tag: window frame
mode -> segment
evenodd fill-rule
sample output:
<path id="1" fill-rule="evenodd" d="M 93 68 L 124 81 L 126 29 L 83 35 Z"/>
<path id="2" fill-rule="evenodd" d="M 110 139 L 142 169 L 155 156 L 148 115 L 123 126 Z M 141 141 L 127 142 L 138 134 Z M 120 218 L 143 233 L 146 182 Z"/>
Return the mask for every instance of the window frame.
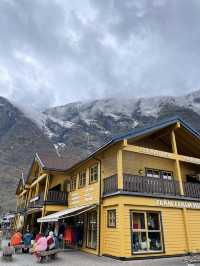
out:
<path id="1" fill-rule="evenodd" d="M 147 168 L 146 166 L 145 171 L 145 176 L 148 177 L 153 178 L 157 178 L 159 179 L 173 181 L 174 179 L 174 175 L 173 171 L 160 169 L 151 168 Z M 155 171 L 153 172 L 159 172 L 159 177 L 155 177 L 151 176 L 153 177 L 147 175 L 148 170 L 149 171 L 153 171 L 151 172 Z M 171 179 L 167 179 L 163 178 L 163 173 L 171 174 Z"/>
<path id="2" fill-rule="evenodd" d="M 89 184 L 92 184 L 98 182 L 99 176 L 99 168 L 98 163 L 96 163 L 90 167 L 89 170 Z M 92 176 L 91 171 L 93 168 L 97 167 L 95 168 L 97 168 L 97 177 L 94 181 L 94 178 L 92 181 L 91 176 Z"/>
<path id="3" fill-rule="evenodd" d="M 97 210 L 93 210 L 95 211 L 88 212 L 87 215 L 86 233 L 86 248 L 96 250 L 98 246 L 98 223 Z M 89 222 L 92 215 L 93 214 L 95 213 L 96 225 L 96 241 L 95 245 L 96 243 L 95 247 L 90 246 L 89 243 L 89 233 L 92 233 L 91 235 L 92 236 L 93 236 L 92 234 L 94 234 L 95 230 L 93 228 L 93 230 L 89 228 Z"/>
<path id="4" fill-rule="evenodd" d="M 70 187 L 70 191 L 75 191 L 77 187 L 77 176 L 75 176 L 71 178 Z M 74 184 L 75 184 L 75 185 L 74 186 Z"/>
<path id="5" fill-rule="evenodd" d="M 86 176 L 87 176 L 86 172 L 87 174 L 86 169 L 83 170 L 78 173 L 78 188 L 82 188 L 86 186 Z M 85 176 L 83 179 L 83 176 L 80 175 L 83 175 L 84 172 Z M 80 180 L 82 180 L 82 185 L 80 181 Z M 84 183 L 83 181 L 84 179 Z"/>
<path id="6" fill-rule="evenodd" d="M 131 253 L 132 255 L 157 254 L 161 254 L 165 253 L 165 246 L 163 229 L 162 216 L 162 215 L 161 211 L 147 210 L 130 210 L 130 222 L 131 240 Z M 156 251 L 152 250 L 150 250 L 148 241 L 147 244 L 147 251 L 141 251 L 135 252 L 133 249 L 133 232 L 141 232 L 141 233 L 145 232 L 147 239 L 148 233 L 156 233 L 156 232 L 160 233 L 161 250 Z M 159 222 L 159 230 L 149 230 L 148 227 L 148 221 L 147 216 L 149 213 L 158 214 Z M 141 214 L 141 213 L 144 214 L 144 219 L 145 229 L 133 229 L 133 215 L 134 213 Z"/>
<path id="7" fill-rule="evenodd" d="M 107 227 L 110 228 L 116 228 L 116 209 L 111 209 L 107 210 Z M 108 216 L 112 213 L 114 213 L 114 224 L 110 224 L 110 216 Z M 113 217 L 112 218 L 113 220 Z"/>

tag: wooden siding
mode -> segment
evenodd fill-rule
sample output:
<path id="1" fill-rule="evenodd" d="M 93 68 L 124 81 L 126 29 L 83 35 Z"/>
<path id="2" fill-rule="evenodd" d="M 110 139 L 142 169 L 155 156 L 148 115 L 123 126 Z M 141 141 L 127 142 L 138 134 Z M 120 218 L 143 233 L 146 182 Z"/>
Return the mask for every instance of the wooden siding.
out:
<path id="1" fill-rule="evenodd" d="M 119 209 L 118 205 L 111 205 L 107 207 L 103 207 L 103 218 L 102 222 L 103 232 L 103 236 L 102 240 L 103 244 L 102 249 L 103 247 L 102 253 L 114 256 L 119 256 L 121 247 L 120 246 L 120 237 L 119 218 Z M 117 210 L 116 211 L 116 228 L 111 228 L 107 227 L 107 211 L 113 209 Z"/>
<path id="2" fill-rule="evenodd" d="M 158 169 L 162 170 L 171 171 L 175 174 L 175 165 L 173 161 L 168 159 L 150 156 L 148 155 L 139 154 L 131 152 L 124 151 L 123 154 L 123 172 L 128 174 L 139 175 L 145 175 L 145 168 Z M 141 172 L 142 170 L 142 174 L 140 174 Z"/>
<path id="3" fill-rule="evenodd" d="M 87 205 L 94 204 L 99 202 L 99 191 L 100 171 L 100 164 L 95 160 L 91 160 L 78 169 L 72 173 L 71 172 L 71 177 L 75 177 L 76 175 L 76 189 L 70 192 L 69 191 L 68 202 L 68 206 L 69 208 L 77 206 Z M 90 184 L 89 175 L 89 171 L 90 167 L 98 163 L 98 181 Z M 79 188 L 79 172 L 83 171 L 86 170 L 86 184 L 83 188 Z"/>
<path id="4" fill-rule="evenodd" d="M 200 253 L 200 211 L 194 210 L 187 210 L 187 215 L 189 231 L 190 239 L 190 243 L 192 252 Z"/>
<path id="5" fill-rule="evenodd" d="M 114 196 L 116 197 L 108 198 L 104 199 L 103 204 L 103 210 L 102 238 L 103 246 L 102 250 L 103 254 L 106 254 L 120 257 L 122 253 L 124 258 L 137 257 L 136 255 L 132 255 L 131 248 L 131 233 L 130 212 L 131 210 L 144 211 L 159 211 L 161 214 L 163 230 L 165 252 L 164 255 L 172 255 L 185 254 L 189 251 L 187 249 L 186 232 L 184 222 L 183 209 L 177 208 L 165 208 L 156 206 L 156 200 L 148 198 L 125 196 Z M 199 231 L 200 223 L 200 210 L 187 209 L 187 219 L 189 231 L 191 250 L 193 252 L 200 252 L 200 244 L 199 240 L 200 236 L 200 229 Z M 107 228 L 107 210 L 117 208 L 117 228 Z M 124 207 L 121 214 L 119 207 L 120 205 Z M 162 254 L 156 254 L 156 253 L 152 256 L 159 256 Z M 123 223 L 123 232 L 121 232 L 121 227 Z M 122 233 L 123 238 L 119 237 Z M 137 255 L 139 256 L 148 256 L 144 254 L 145 255 Z"/>

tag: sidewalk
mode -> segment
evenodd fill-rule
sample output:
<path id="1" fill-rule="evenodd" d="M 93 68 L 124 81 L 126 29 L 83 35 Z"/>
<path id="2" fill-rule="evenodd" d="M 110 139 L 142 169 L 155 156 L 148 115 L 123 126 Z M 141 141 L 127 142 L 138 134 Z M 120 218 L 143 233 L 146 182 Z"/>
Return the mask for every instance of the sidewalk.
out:
<path id="1" fill-rule="evenodd" d="M 52 260 L 46 263 L 42 263 L 41 265 L 66 266 L 98 266 L 102 265 L 109 266 L 115 266 L 119 265 L 128 266 L 130 265 L 135 266 L 181 266 L 188 265 L 183 262 L 183 257 L 174 258 L 158 259 L 152 260 L 124 261 L 120 261 L 112 259 L 105 257 L 100 257 L 88 254 L 83 252 L 77 251 L 69 251 L 67 252 L 62 252 L 58 254 L 58 258 L 56 260 Z M 38 264 L 33 256 L 29 254 L 16 254 L 13 258 L 13 262 L 0 262 L 0 266 L 11 266 L 9 265 L 18 266 L 34 266 L 39 265 L 41 264 Z"/>

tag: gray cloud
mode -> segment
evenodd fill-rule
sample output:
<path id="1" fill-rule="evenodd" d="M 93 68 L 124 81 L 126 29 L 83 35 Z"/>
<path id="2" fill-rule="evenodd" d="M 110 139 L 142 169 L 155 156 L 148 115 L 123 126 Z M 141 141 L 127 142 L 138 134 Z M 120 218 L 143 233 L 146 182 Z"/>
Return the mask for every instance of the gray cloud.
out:
<path id="1" fill-rule="evenodd" d="M 102 97 L 125 96 L 129 97 L 142 96 L 167 95 L 171 94 L 176 95 L 191 91 L 200 87 L 199 69 L 200 65 L 200 52 L 199 48 L 200 38 L 200 0 L 151 0 L 89 0 L 82 1 L 78 0 L 71 1 L 67 0 L 1 0 L 0 5 L 0 32 L 1 36 L 0 49 L 0 94 L 16 101 L 20 104 L 27 105 L 42 109 L 54 105 L 85 99 Z"/>

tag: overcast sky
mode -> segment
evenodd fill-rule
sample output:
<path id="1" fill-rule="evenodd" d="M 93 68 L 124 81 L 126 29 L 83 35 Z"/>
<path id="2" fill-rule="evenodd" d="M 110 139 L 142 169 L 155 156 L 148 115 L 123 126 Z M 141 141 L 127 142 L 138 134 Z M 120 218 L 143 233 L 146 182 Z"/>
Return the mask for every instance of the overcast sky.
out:
<path id="1" fill-rule="evenodd" d="M 130 97 L 164 95 L 180 95 L 200 88 L 200 0 L 51 0 L 0 0 L 0 94 L 21 104 L 25 104 L 42 109 L 50 106 L 64 104 L 69 102 L 87 99 L 94 99 L 103 97 L 124 96 Z"/>

